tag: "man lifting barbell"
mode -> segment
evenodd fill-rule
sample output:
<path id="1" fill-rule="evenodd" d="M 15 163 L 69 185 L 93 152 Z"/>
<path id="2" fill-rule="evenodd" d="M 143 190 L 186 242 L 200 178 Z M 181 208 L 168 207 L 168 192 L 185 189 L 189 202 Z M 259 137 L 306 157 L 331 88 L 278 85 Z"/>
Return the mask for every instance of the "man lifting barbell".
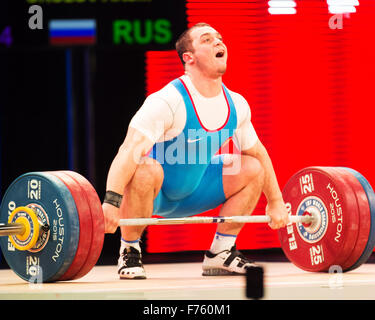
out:
<path id="1" fill-rule="evenodd" d="M 84 276 L 95 266 L 101 254 L 105 231 L 112 232 L 120 225 L 122 234 L 119 268 L 121 278 L 145 277 L 138 241 L 146 225 L 218 223 L 217 233 L 203 263 L 204 275 L 244 273 L 246 267 L 252 264 L 235 249 L 235 240 L 244 223 L 269 223 L 272 228 L 277 228 L 281 247 L 289 261 L 303 270 L 317 272 L 334 270 L 351 271 L 361 266 L 371 256 L 375 243 L 375 193 L 366 178 L 356 170 L 344 167 L 308 167 L 300 170 L 291 177 L 280 192 L 272 165 L 265 149 L 259 141 L 251 124 L 249 106 L 241 96 L 227 89 L 221 82 L 221 75 L 225 71 L 227 52 L 219 34 L 206 24 L 195 26 L 182 36 L 177 47 L 186 66 L 187 74 L 175 80 L 160 91 L 149 97 L 132 121 L 126 139 L 111 167 L 108 178 L 108 191 L 102 204 L 94 188 L 86 178 L 74 171 L 29 172 L 20 176 L 7 188 L 0 205 L 0 247 L 7 264 L 21 278 L 32 283 L 76 280 Z M 263 293 L 263 272 L 261 267 L 247 268 L 247 297 L 261 297 Z M 242 154 L 231 156 L 216 151 L 233 136 Z M 266 216 L 250 216 L 262 191 L 267 198 Z M 219 217 L 188 217 L 215 207 L 223 203 Z M 157 120 L 161 112 L 166 117 L 160 130 Z M 154 212 L 164 218 L 149 218 Z M 122 202 L 121 189 L 126 193 Z M 184 46 L 184 36 L 190 39 Z M 286 228 L 280 228 L 289 221 Z"/>
<path id="2" fill-rule="evenodd" d="M 112 163 L 108 174 L 105 199 L 103 205 L 106 233 L 113 233 L 118 227 L 120 218 L 147 218 L 155 214 L 168 218 L 195 215 L 223 204 L 219 216 L 251 215 L 263 191 L 267 199 L 266 214 L 271 217 L 270 228 L 277 229 L 283 227 L 288 221 L 288 215 L 270 158 L 265 148 L 260 141 L 252 125 L 249 105 L 242 96 L 227 89 L 222 83 L 222 77 L 226 71 L 228 52 L 220 34 L 208 24 L 200 23 L 185 31 L 177 41 L 176 48 L 185 69 L 185 75 L 173 81 L 159 91 L 149 96 L 131 121 L 125 139 Z M 221 223 L 218 227 L 210 249 L 206 252 L 203 263 L 203 275 L 243 274 L 252 263 L 235 249 L 235 242 L 243 223 Z M 146 274 L 142 265 L 139 241 L 145 226 L 122 226 L 120 254 L 117 268 L 121 278 L 145 278 Z M 241 152 L 237 155 L 216 154 L 220 147 L 227 142 L 232 137 Z"/>

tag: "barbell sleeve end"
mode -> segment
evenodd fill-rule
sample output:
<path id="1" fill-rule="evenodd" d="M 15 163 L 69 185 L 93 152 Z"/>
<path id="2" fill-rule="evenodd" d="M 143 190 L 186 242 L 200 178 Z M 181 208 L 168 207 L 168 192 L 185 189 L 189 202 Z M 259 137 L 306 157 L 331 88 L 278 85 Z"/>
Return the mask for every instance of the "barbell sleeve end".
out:
<path id="1" fill-rule="evenodd" d="M 7 236 L 23 234 L 25 231 L 25 227 L 23 224 L 17 223 L 11 223 L 9 224 L 0 224 L 0 236 Z"/>

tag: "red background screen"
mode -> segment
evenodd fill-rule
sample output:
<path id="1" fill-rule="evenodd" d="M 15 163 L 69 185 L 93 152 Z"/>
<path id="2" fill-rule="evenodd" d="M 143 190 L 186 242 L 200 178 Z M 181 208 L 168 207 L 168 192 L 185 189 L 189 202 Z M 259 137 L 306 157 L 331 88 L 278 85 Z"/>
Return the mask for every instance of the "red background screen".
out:
<path id="1" fill-rule="evenodd" d="M 266 147 L 272 159 L 281 189 L 296 171 L 311 165 L 352 167 L 363 174 L 371 184 L 375 184 L 375 169 L 372 161 L 374 106 L 375 46 L 374 42 L 375 28 L 375 4 L 373 0 L 362 0 L 354 13 L 344 15 L 335 20 L 337 28 L 330 27 L 329 22 L 336 18 L 328 10 L 328 6 L 325 0 L 309 0 L 297 1 L 297 15 L 269 15 L 267 1 L 248 2 L 242 1 L 198 1 L 188 0 L 186 6 L 188 27 L 200 22 L 207 22 L 222 34 L 229 53 L 228 68 L 223 80 L 228 88 L 243 95 L 251 107 L 253 124 L 261 141 Z M 168 252 L 188 250 L 208 250 L 216 229 L 216 225 L 181 225 L 172 227 L 166 226 L 148 227 L 147 242 L 147 252 Z M 160 89 L 171 80 L 184 73 L 175 51 L 160 52 L 150 51 L 146 53 L 146 86 L 148 94 Z M 280 246 L 276 231 L 272 231 L 266 224 L 247 224 L 241 232 L 236 243 L 239 249 L 262 249 Z M 263 196 L 253 214 L 264 214 L 266 202 Z M 203 215 L 218 215 L 219 208 L 202 214 Z"/>

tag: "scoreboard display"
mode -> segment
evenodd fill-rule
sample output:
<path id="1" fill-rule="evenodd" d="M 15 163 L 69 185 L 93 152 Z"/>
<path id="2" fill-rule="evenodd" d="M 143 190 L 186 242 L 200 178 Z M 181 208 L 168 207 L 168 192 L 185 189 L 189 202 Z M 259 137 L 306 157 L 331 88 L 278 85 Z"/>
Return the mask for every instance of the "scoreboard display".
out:
<path id="1" fill-rule="evenodd" d="M 60 0 L 30 0 L 12 1 L 6 0 L 2 5 L 5 9 L 0 11 L 0 48 L 8 48 L 13 47 L 20 48 L 25 47 L 29 48 L 64 45 L 88 45 L 105 46 L 130 49 L 143 49 L 162 50 L 173 47 L 175 37 L 186 25 L 184 5 L 184 1 L 162 0 L 131 0 L 127 1 L 103 0 Z"/>

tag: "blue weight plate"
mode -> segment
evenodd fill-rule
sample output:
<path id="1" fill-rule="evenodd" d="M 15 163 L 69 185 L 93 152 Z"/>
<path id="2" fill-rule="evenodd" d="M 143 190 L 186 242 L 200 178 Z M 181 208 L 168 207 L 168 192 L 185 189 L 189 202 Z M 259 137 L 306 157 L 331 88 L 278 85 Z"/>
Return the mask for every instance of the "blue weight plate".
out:
<path id="1" fill-rule="evenodd" d="M 31 172 L 23 175 L 17 178 L 8 188 L 3 198 L 0 209 L 0 222 L 5 223 L 8 221 L 8 217 L 11 211 L 20 206 L 24 206 L 33 207 L 42 223 L 47 223 L 50 227 L 49 231 L 43 235 L 34 248 L 28 251 L 19 251 L 14 249 L 8 237 L 1 237 L 0 242 L 1 249 L 6 260 L 10 268 L 19 276 L 23 279 L 30 282 L 52 282 L 58 280 L 67 270 L 71 264 L 76 254 L 79 238 L 79 223 L 78 212 L 72 196 L 69 190 L 61 180 L 51 174 L 40 172 Z"/>
<path id="2" fill-rule="evenodd" d="M 362 254 L 358 260 L 349 268 L 346 270 L 349 271 L 358 268 L 361 264 L 366 263 L 372 253 L 374 249 L 375 243 L 375 194 L 370 184 L 364 176 L 357 171 L 353 169 L 345 167 L 341 167 L 354 175 L 361 184 L 367 196 L 370 208 L 371 217 L 371 221 L 369 237 L 368 241 L 364 250 Z"/>

